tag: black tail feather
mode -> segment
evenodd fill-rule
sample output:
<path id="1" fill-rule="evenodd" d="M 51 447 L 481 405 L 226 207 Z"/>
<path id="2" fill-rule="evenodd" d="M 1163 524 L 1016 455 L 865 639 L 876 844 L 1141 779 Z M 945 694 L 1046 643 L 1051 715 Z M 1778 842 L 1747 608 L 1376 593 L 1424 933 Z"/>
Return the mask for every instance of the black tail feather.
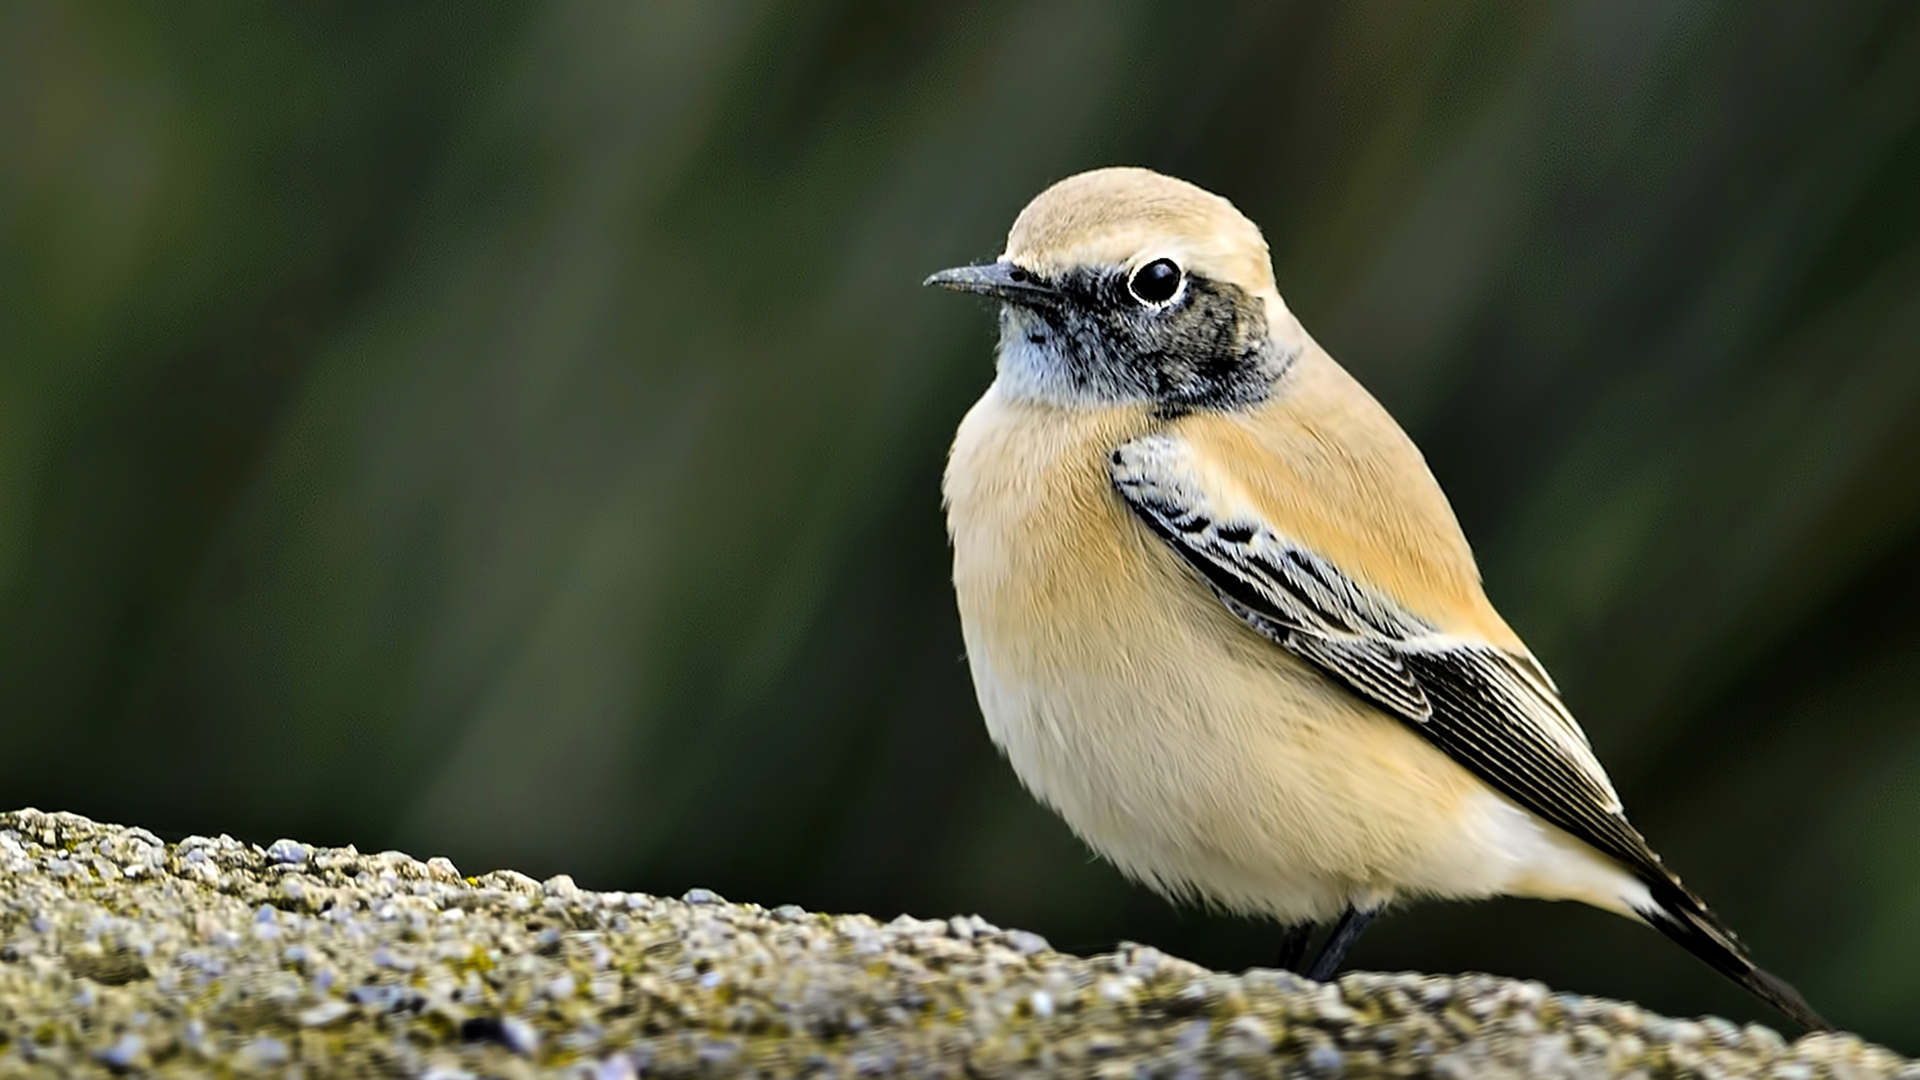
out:
<path id="1" fill-rule="evenodd" d="M 1693 954 L 1805 1028 L 1815 1031 L 1834 1031 L 1833 1025 L 1820 1016 L 1790 984 L 1755 965 L 1730 930 L 1696 897 L 1677 882 L 1670 880 L 1651 883 L 1654 908 L 1639 911 L 1644 919 Z"/>

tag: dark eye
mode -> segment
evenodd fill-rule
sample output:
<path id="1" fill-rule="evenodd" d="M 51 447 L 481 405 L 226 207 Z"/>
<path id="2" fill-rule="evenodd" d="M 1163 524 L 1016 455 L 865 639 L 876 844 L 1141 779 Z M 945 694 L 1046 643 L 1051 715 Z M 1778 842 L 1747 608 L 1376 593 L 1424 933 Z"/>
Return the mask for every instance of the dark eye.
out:
<path id="1" fill-rule="evenodd" d="M 1141 303 L 1154 305 L 1163 304 L 1172 298 L 1178 290 L 1182 277 L 1181 269 L 1172 261 L 1164 258 L 1152 261 L 1136 270 L 1129 282 L 1129 290 Z"/>

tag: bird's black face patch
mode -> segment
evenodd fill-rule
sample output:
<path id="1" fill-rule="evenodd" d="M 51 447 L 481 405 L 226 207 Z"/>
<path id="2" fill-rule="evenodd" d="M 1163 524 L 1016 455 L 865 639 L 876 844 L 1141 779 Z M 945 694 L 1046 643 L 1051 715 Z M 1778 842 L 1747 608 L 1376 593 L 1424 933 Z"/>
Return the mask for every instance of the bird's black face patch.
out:
<path id="1" fill-rule="evenodd" d="M 1002 308 L 1001 372 L 1033 396 L 1064 401 L 1152 401 L 1170 413 L 1241 408 L 1264 400 L 1292 357 L 1271 343 L 1263 303 L 1236 286 L 1191 273 L 1169 301 L 1159 304 L 1144 303 L 1129 288 L 1125 270 L 1076 269 L 1044 282 L 1054 290 L 1052 303 L 1008 304 Z"/>

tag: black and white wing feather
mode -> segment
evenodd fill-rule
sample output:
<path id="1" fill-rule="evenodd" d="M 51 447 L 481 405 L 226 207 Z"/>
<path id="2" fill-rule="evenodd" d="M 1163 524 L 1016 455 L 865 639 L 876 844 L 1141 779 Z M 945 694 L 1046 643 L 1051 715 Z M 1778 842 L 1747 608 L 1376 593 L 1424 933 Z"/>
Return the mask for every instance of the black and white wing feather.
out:
<path id="1" fill-rule="evenodd" d="M 1258 632 L 1404 722 L 1509 798 L 1650 879 L 1673 880 L 1621 812 L 1620 800 L 1594 757 L 1586 738 L 1533 658 L 1445 633 L 1256 516 L 1231 509 L 1229 493 L 1208 491 L 1205 472 L 1187 444 L 1176 436 L 1157 433 L 1134 440 L 1114 451 L 1109 467 L 1114 488 L 1137 516 L 1207 582 L 1227 607 Z"/>
<path id="2" fill-rule="evenodd" d="M 1829 1027 L 1790 986 L 1754 965 L 1730 930 L 1670 872 L 1622 813 L 1620 801 L 1552 682 L 1533 656 L 1446 634 L 1249 511 L 1236 508 L 1223 480 L 1211 486 L 1196 454 L 1177 435 L 1155 434 L 1133 440 L 1111 453 L 1110 474 L 1115 489 L 1140 520 L 1202 577 L 1228 609 L 1262 635 L 1405 723 L 1474 774 L 1523 807 L 1617 861 L 1648 885 L 1654 906 L 1639 912 L 1647 921 L 1729 976 L 1811 1028 Z"/>

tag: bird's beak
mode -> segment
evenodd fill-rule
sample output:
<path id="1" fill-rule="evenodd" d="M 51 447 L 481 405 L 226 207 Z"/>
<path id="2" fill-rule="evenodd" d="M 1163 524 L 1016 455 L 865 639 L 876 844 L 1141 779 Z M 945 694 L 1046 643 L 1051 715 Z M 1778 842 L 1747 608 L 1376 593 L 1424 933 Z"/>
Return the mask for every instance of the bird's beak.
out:
<path id="1" fill-rule="evenodd" d="M 1049 307 L 1057 305 L 1061 298 L 1058 291 L 1035 274 L 1008 261 L 1001 261 L 991 264 L 956 267 L 930 275 L 922 284 L 962 292 L 969 292 L 1028 307 Z"/>

